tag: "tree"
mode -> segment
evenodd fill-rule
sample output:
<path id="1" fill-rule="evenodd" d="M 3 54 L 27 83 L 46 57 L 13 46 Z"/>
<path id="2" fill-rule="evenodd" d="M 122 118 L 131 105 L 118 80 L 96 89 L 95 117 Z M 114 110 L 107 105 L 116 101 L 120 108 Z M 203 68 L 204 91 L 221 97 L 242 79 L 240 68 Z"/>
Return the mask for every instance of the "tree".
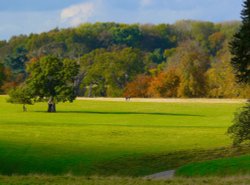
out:
<path id="1" fill-rule="evenodd" d="M 30 90 L 26 87 L 28 86 L 22 85 L 18 86 L 20 87 L 10 90 L 8 94 L 9 94 L 10 98 L 7 101 L 11 103 L 18 104 L 23 104 L 23 111 L 26 112 L 27 110 L 26 105 L 29 104 L 27 105 L 32 105 L 33 103 L 33 99 L 30 93 Z"/>
<path id="2" fill-rule="evenodd" d="M 2 81 L 3 79 L 2 83 L 1 90 L 3 93 L 7 93 L 10 89 L 14 88 L 20 84 L 22 83 L 23 79 L 23 75 L 21 74 L 17 75 L 17 76 L 14 81 L 13 78 L 13 74 L 10 68 L 7 68 L 3 66 L 1 73 L 3 78 Z"/>
<path id="3" fill-rule="evenodd" d="M 207 78 L 208 90 L 208 95 L 209 97 L 218 98 L 228 98 L 239 97 L 240 95 L 240 91 L 242 91 L 242 88 L 235 81 L 235 77 L 233 73 L 233 68 L 231 64 L 230 63 L 231 59 L 231 55 L 228 49 L 228 43 L 225 43 L 223 48 L 222 49 L 218 51 L 216 56 L 213 60 L 211 67 L 207 72 L 206 74 Z"/>
<path id="4" fill-rule="evenodd" d="M 127 83 L 131 81 L 135 78 L 137 74 L 144 72 L 144 64 L 142 60 L 142 54 L 139 49 L 125 48 L 123 49 L 115 49 L 112 51 L 107 51 L 103 49 L 94 50 L 94 51 L 88 54 L 84 55 L 81 59 L 80 63 L 81 67 L 81 73 L 85 74 L 82 82 L 82 86 L 89 90 L 88 95 L 91 96 L 95 95 L 96 96 L 122 96 L 125 87 Z"/>
<path id="5" fill-rule="evenodd" d="M 144 72 L 144 64 L 142 58 L 142 54 L 140 50 L 131 48 L 125 48 L 121 50 L 115 50 L 110 53 L 109 61 L 106 62 L 107 66 L 103 74 L 104 75 L 108 85 L 107 91 L 107 95 L 110 96 L 116 97 L 117 96 L 121 96 L 127 83 L 131 81 L 139 74 Z"/>
<path id="6" fill-rule="evenodd" d="M 48 100 L 48 112 L 56 112 L 55 103 L 58 102 L 63 102 L 68 101 L 72 102 L 76 96 L 74 83 L 75 77 L 78 73 L 79 68 L 75 61 L 67 59 L 62 60 L 56 57 L 52 56 L 46 56 L 36 60 L 30 61 L 27 67 L 27 71 L 29 74 L 29 76 L 25 82 L 25 86 L 29 91 L 29 95 L 30 99 L 36 102 Z M 11 98 L 15 99 L 15 93 L 10 94 Z"/>
<path id="7" fill-rule="evenodd" d="M 113 36 L 114 44 L 118 44 L 125 45 L 131 47 L 137 47 L 139 42 L 141 39 L 141 32 L 138 25 L 135 24 L 133 25 L 120 24 L 119 26 L 115 27 L 114 26 L 111 30 Z"/>
<path id="8" fill-rule="evenodd" d="M 83 78 L 81 82 L 81 85 L 84 90 L 85 88 L 85 95 L 89 97 L 96 96 L 106 96 L 106 79 L 105 79 L 103 74 L 105 69 L 106 69 L 106 61 L 110 61 L 108 59 L 108 53 L 103 49 L 97 49 L 83 56 L 80 60 L 80 74 L 82 74 Z"/>
<path id="9" fill-rule="evenodd" d="M 243 141 L 250 140 L 250 102 L 248 102 L 246 106 L 242 108 L 242 110 L 236 113 L 234 119 L 234 123 L 230 128 L 229 126 L 228 133 L 232 135 L 233 140 L 233 144 L 236 145 L 237 145 L 243 142 Z"/>
<path id="10" fill-rule="evenodd" d="M 23 46 L 19 46 L 21 47 L 17 47 L 14 51 L 13 54 L 9 55 L 6 57 L 4 62 L 7 67 L 10 68 L 15 75 L 18 74 L 23 73 L 24 75 L 25 71 L 25 64 L 28 60 L 27 54 L 28 52 Z"/>
<path id="11" fill-rule="evenodd" d="M 237 79 L 239 83 L 243 83 L 249 85 L 250 85 L 250 41 L 249 37 L 250 33 L 250 0 L 246 0 L 244 3 L 244 7 L 241 14 L 242 16 L 243 22 L 241 27 L 238 33 L 236 33 L 233 40 L 231 44 L 231 52 L 233 56 L 232 60 L 232 64 L 235 70 L 235 74 Z M 229 126 L 228 132 L 232 137 L 234 141 L 233 141 L 235 145 L 242 143 L 243 141 L 250 140 L 250 102 L 249 100 L 246 106 L 245 106 L 241 112 L 236 114 L 234 121 L 234 123 L 230 128 Z"/>
<path id="12" fill-rule="evenodd" d="M 2 89 L 3 91 L 2 87 L 4 80 L 4 67 L 2 63 L 0 63 L 0 93 L 2 93 Z"/>
<path id="13" fill-rule="evenodd" d="M 207 62 L 209 68 L 211 59 L 217 57 L 225 43 L 231 40 L 234 32 L 239 29 L 241 23 L 239 21 L 214 24 L 209 22 L 193 21 L 188 20 L 186 21 L 180 21 L 172 25 L 166 24 L 157 24 L 159 25 L 147 24 L 142 25 L 137 24 L 101 23 L 86 23 L 74 28 L 60 29 L 56 28 L 50 31 L 36 34 L 13 36 L 9 41 L 0 41 L 0 62 L 4 64 L 4 69 L 9 75 L 4 74 L 5 78 L 2 88 L 4 92 L 8 91 L 10 87 L 14 87 L 22 83 L 28 75 L 25 70 L 25 66 L 27 61 L 32 58 L 39 58 L 47 55 L 51 55 L 63 58 L 77 59 L 81 66 L 81 72 L 77 80 L 78 84 L 82 82 L 82 88 L 78 95 L 88 94 L 94 96 L 119 96 L 123 95 L 125 85 L 129 82 L 133 81 L 138 74 L 149 74 L 155 76 L 165 69 L 165 67 L 173 57 L 180 58 L 182 52 L 178 46 L 179 43 L 191 41 L 198 43 L 198 52 L 197 47 L 192 52 L 193 47 L 188 48 L 190 43 L 181 49 L 184 51 L 189 49 L 192 53 L 200 53 L 199 49 L 209 55 Z M 204 93 L 189 92 L 194 86 L 196 92 L 200 87 L 205 87 L 203 82 L 199 84 L 203 86 L 196 86 L 196 82 L 204 79 L 204 71 L 198 69 L 202 78 L 197 75 L 186 75 L 184 79 L 190 79 L 181 84 L 182 90 L 186 89 L 185 96 L 204 96 Z M 94 64 L 86 65 L 81 58 L 89 58 L 85 61 L 93 61 Z M 137 53 L 138 59 L 134 60 L 133 53 Z M 130 73 L 136 66 L 135 74 Z M 180 96 L 182 96 L 183 91 L 180 91 Z M 100 50 L 93 56 L 96 50 Z M 187 55 L 190 51 L 184 52 Z M 135 61 L 128 65 L 126 65 L 132 61 Z M 226 51 L 230 50 L 227 46 Z M 137 63 L 140 67 L 136 67 Z M 125 48 L 132 47 L 129 49 Z"/>
<path id="14" fill-rule="evenodd" d="M 236 77 L 239 83 L 246 83 L 250 84 L 250 36 L 249 38 L 250 32 L 250 0 L 246 0 L 244 3 L 244 7 L 241 14 L 242 19 L 243 19 L 241 28 L 240 29 L 234 36 L 233 40 L 231 43 L 231 52 L 233 56 L 231 62 L 234 68 Z"/>
<path id="15" fill-rule="evenodd" d="M 177 97 L 177 93 L 180 83 L 180 78 L 176 68 L 172 67 L 170 68 L 169 68 L 165 71 L 160 73 L 151 80 L 150 86 L 148 90 L 148 94 L 152 97 Z"/>
<path id="16" fill-rule="evenodd" d="M 209 42 L 209 47 L 211 55 L 215 56 L 219 50 L 220 51 L 222 49 L 225 39 L 225 35 L 221 32 L 217 32 L 209 36 L 208 40 Z"/>
<path id="17" fill-rule="evenodd" d="M 178 90 L 178 97 L 204 97 L 206 94 L 206 78 L 205 73 L 207 70 L 209 66 L 209 59 L 206 52 L 205 52 L 199 44 L 199 43 L 192 41 L 187 41 L 179 45 L 174 54 L 168 61 L 168 66 L 173 66 L 177 69 L 178 69 L 180 76 L 180 84 Z"/>
<path id="18" fill-rule="evenodd" d="M 192 35 L 196 41 L 198 41 L 203 48 L 204 49 L 208 49 L 208 40 L 209 36 L 215 32 L 216 31 L 213 23 L 209 22 L 205 22 L 195 21 L 193 22 L 192 23 Z"/>
<path id="19" fill-rule="evenodd" d="M 149 53 L 148 58 L 149 56 L 149 61 L 150 59 L 153 63 L 158 64 L 159 64 L 165 61 L 167 59 L 165 59 L 162 51 L 160 50 L 162 49 L 157 48 L 159 49 L 155 49 L 153 52 Z"/>
<path id="20" fill-rule="evenodd" d="M 140 45 L 140 48 L 143 50 L 149 51 L 153 51 L 158 48 L 162 50 L 168 49 L 176 46 L 176 42 L 177 44 L 175 33 L 173 29 L 170 25 L 163 24 L 155 25 L 145 24 L 147 25 L 140 25 L 140 29 L 142 33 L 142 37 Z"/>
<path id="21" fill-rule="evenodd" d="M 140 75 L 139 75 L 131 82 L 126 85 L 124 95 L 126 97 L 144 97 L 144 98 L 148 97 L 148 89 L 150 84 L 151 78 L 152 77 L 148 76 L 142 74 Z"/>

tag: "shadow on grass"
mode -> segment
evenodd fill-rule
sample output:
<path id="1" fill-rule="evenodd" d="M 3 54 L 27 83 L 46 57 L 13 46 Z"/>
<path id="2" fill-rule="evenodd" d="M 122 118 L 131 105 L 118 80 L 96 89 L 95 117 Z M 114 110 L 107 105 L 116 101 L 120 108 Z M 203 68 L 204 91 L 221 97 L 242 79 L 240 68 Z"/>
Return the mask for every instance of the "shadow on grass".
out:
<path id="1" fill-rule="evenodd" d="M 58 111 L 55 113 L 61 113 L 66 114 L 68 113 L 73 114 L 71 113 L 80 114 L 93 114 L 110 115 L 151 115 L 168 116 L 184 116 L 189 117 L 187 116 L 194 117 L 204 117 L 204 115 L 189 114 L 173 113 L 154 112 L 131 112 L 123 111 L 125 112 L 118 111 L 120 112 L 101 111 L 90 111 L 86 110 L 78 111 L 74 111 L 68 110 L 70 111 Z M 47 113 L 44 111 L 34 111 L 36 112 Z"/>
<path id="2" fill-rule="evenodd" d="M 136 177 L 148 175 L 168 170 L 172 170 L 187 164 L 195 162 L 199 162 L 216 159 L 223 158 L 239 156 L 249 154 L 250 150 L 250 145 L 244 145 L 239 147 L 234 148 L 232 147 L 228 147 L 216 148 L 208 150 L 204 149 L 205 150 L 194 149 L 196 150 L 190 150 L 180 151 L 168 153 L 154 154 L 141 156 L 127 157 L 123 157 L 94 165 L 95 168 L 98 175 L 107 176 L 111 174 L 119 176 L 129 176 Z"/>
<path id="3" fill-rule="evenodd" d="M 227 147 L 208 150 L 190 150 L 165 153 L 147 154 L 147 155 L 131 153 L 125 156 L 120 154 L 120 157 L 111 157 L 110 159 L 102 160 L 87 161 L 92 158 L 88 155 L 84 155 L 86 151 L 80 150 L 68 150 L 64 148 L 52 146 L 34 145 L 28 145 L 4 142 L 0 141 L 0 174 L 5 175 L 11 175 L 16 174 L 20 175 L 35 174 L 60 175 L 69 174 L 75 175 L 98 176 L 108 176 L 135 177 L 148 175 L 162 171 L 175 169 L 189 163 L 221 158 L 226 157 L 230 157 L 249 154 L 250 150 L 250 146 L 246 145 L 236 148 Z M 95 155 L 95 151 L 91 154 Z"/>

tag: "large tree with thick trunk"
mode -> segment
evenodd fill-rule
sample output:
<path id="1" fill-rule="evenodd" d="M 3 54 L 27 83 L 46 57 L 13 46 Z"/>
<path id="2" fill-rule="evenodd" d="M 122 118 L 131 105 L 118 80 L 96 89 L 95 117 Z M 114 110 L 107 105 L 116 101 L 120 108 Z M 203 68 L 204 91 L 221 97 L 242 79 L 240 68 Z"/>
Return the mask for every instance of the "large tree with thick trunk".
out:
<path id="1" fill-rule="evenodd" d="M 78 74 L 79 67 L 74 60 L 66 59 L 62 60 L 54 56 L 46 56 L 37 60 L 33 60 L 28 63 L 27 67 L 27 71 L 29 75 L 23 86 L 28 87 L 25 89 L 29 89 L 30 98 L 35 102 L 48 101 L 48 112 L 56 112 L 56 102 L 64 102 L 68 101 L 72 102 L 76 96 L 76 89 L 74 84 L 76 75 Z"/>
<path id="2" fill-rule="evenodd" d="M 236 77 L 238 82 L 242 84 L 245 84 L 250 85 L 250 0 L 245 0 L 243 5 L 244 7 L 241 14 L 242 20 L 242 25 L 239 31 L 234 35 L 234 39 L 231 43 L 231 52 L 233 56 L 232 60 L 232 64 L 234 68 Z M 234 124 L 228 129 L 228 133 L 231 134 L 231 135 L 234 140 L 234 144 L 236 145 L 250 139 L 250 100 L 246 105 L 240 112 L 236 113 L 234 121 Z"/>

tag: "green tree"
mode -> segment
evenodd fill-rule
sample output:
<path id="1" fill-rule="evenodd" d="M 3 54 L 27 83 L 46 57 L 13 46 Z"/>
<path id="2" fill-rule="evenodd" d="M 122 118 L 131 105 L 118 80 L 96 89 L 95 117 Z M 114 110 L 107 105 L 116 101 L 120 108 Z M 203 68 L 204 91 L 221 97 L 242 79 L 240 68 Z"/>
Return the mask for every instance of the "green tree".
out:
<path id="1" fill-rule="evenodd" d="M 242 16 L 243 22 L 241 27 L 238 33 L 236 33 L 233 40 L 231 44 L 231 52 L 233 56 L 232 60 L 232 64 L 235 70 L 235 74 L 237 79 L 239 83 L 243 83 L 249 85 L 250 85 L 250 41 L 249 37 L 250 33 L 250 0 L 245 0 L 244 5 L 244 7 L 241 14 Z M 247 104 L 240 113 L 236 114 L 234 121 L 234 123 L 230 128 L 229 126 L 228 133 L 232 136 L 234 144 L 239 144 L 243 142 L 243 141 L 250 140 L 250 102 L 249 100 Z"/>
<path id="2" fill-rule="evenodd" d="M 26 112 L 27 110 L 26 105 L 32 105 L 33 103 L 33 98 L 31 94 L 29 89 L 25 85 L 21 85 L 17 88 L 13 89 L 8 92 L 10 98 L 7 101 L 14 104 L 22 104 L 23 106 L 23 111 Z"/>
<path id="3" fill-rule="evenodd" d="M 151 63 L 159 64 L 165 61 L 166 59 L 163 54 L 163 51 L 162 50 L 158 48 L 159 49 L 156 49 L 152 52 L 148 54 L 149 61 L 150 60 L 153 62 Z"/>
<path id="4" fill-rule="evenodd" d="M 111 60 L 107 61 L 107 66 L 108 66 L 104 72 L 105 80 L 106 78 L 108 86 L 107 91 L 107 95 L 110 96 L 121 96 L 127 83 L 131 81 L 139 74 L 144 72 L 144 64 L 142 58 L 143 58 L 141 53 L 140 50 L 136 49 L 129 48 L 125 48 L 121 50 L 115 50 L 110 53 L 110 59 Z"/>
<path id="5" fill-rule="evenodd" d="M 192 41 L 187 41 L 179 45 L 174 54 L 168 61 L 168 65 L 169 67 L 173 66 L 177 69 L 180 75 L 180 82 L 178 90 L 178 97 L 204 97 L 206 94 L 207 89 L 206 84 L 206 78 L 205 73 L 207 70 L 209 66 L 209 59 L 206 52 L 205 52 L 199 44 L 199 43 Z"/>
<path id="6" fill-rule="evenodd" d="M 236 145 L 237 145 L 243 142 L 244 141 L 250 140 L 250 102 L 248 102 L 246 106 L 242 108 L 242 110 L 236 113 L 234 119 L 234 123 L 230 128 L 229 126 L 228 133 L 232 135 L 231 136 L 233 139 L 233 144 Z"/>
<path id="7" fill-rule="evenodd" d="M 28 51 L 22 46 L 18 47 L 17 47 L 12 54 L 8 55 L 5 59 L 4 62 L 7 67 L 10 68 L 15 75 L 22 73 L 23 75 L 25 72 L 25 64 L 28 60 L 27 53 L 28 55 Z"/>
<path id="8" fill-rule="evenodd" d="M 137 47 L 141 38 L 141 33 L 138 25 L 134 24 L 135 25 L 120 24 L 120 25 L 111 29 L 111 34 L 112 32 L 114 44 L 119 44 L 128 46 L 133 47 Z"/>
<path id="9" fill-rule="evenodd" d="M 244 3 L 244 9 L 243 9 L 241 14 L 243 21 L 242 20 L 242 25 L 239 31 L 235 34 L 232 42 L 231 43 L 231 52 L 233 56 L 231 62 L 235 70 L 235 74 L 239 83 L 246 83 L 250 84 L 250 36 L 249 38 L 250 32 L 250 0 L 246 0 Z"/>
<path id="10" fill-rule="evenodd" d="M 88 96 L 121 96 L 127 83 L 131 81 L 135 78 L 137 74 L 144 72 L 144 64 L 142 60 L 142 55 L 140 50 L 129 48 L 125 48 L 120 50 L 119 49 L 115 49 L 111 51 L 107 51 L 103 49 L 99 49 L 92 52 L 83 56 L 80 63 L 81 69 L 80 73 L 85 74 L 83 79 L 82 84 L 88 91 Z"/>
<path id="11" fill-rule="evenodd" d="M 213 23 L 209 22 L 205 22 L 195 21 L 192 24 L 192 34 L 193 38 L 201 44 L 204 48 L 205 49 L 207 49 L 208 45 L 208 40 L 209 36 L 215 32 L 216 30 Z"/>
<path id="12" fill-rule="evenodd" d="M 82 74 L 83 78 L 81 82 L 81 89 L 85 90 L 85 95 L 89 97 L 94 96 L 106 96 L 106 80 L 103 74 L 105 69 L 106 69 L 106 61 L 109 61 L 109 57 L 107 51 L 103 49 L 97 49 L 83 56 L 80 60 L 80 74 Z"/>
<path id="13" fill-rule="evenodd" d="M 241 23 L 240 21 L 226 21 L 228 22 L 223 22 L 216 24 L 216 26 L 220 31 L 221 32 L 226 36 L 226 38 L 231 40 L 231 39 L 235 33 L 239 30 Z"/>
<path id="14" fill-rule="evenodd" d="M 27 69 L 29 76 L 25 82 L 25 85 L 29 91 L 30 99 L 36 102 L 48 100 L 48 112 L 56 112 L 55 105 L 56 102 L 63 102 L 68 101 L 72 102 L 76 96 L 74 83 L 75 77 L 78 73 L 79 67 L 75 61 L 67 59 L 62 60 L 56 57 L 52 56 L 46 56 L 37 60 L 31 61 L 28 65 Z M 12 95 L 11 98 L 15 98 Z"/>
<path id="15" fill-rule="evenodd" d="M 163 24 L 155 25 L 151 25 L 147 24 L 145 25 L 141 25 L 140 28 L 142 36 L 140 43 L 140 49 L 152 52 L 153 51 L 156 49 L 160 48 L 162 50 L 168 49 L 176 46 L 177 40 L 176 41 L 176 36 L 174 30 L 170 25 Z"/>

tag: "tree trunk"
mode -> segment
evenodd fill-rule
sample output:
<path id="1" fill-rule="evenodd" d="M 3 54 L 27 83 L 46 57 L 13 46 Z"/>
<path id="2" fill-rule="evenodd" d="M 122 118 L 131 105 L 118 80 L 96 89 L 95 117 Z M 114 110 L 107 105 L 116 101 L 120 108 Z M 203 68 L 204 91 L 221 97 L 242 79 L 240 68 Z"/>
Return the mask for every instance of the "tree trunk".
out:
<path id="1" fill-rule="evenodd" d="M 89 87 L 88 97 L 92 97 L 92 84 L 90 84 Z"/>
<path id="2" fill-rule="evenodd" d="M 48 112 L 56 112 L 56 104 L 54 102 L 53 96 L 52 98 L 51 96 L 48 102 Z"/>
<path id="3" fill-rule="evenodd" d="M 23 112 L 27 112 L 27 109 L 25 104 L 23 104 Z"/>

